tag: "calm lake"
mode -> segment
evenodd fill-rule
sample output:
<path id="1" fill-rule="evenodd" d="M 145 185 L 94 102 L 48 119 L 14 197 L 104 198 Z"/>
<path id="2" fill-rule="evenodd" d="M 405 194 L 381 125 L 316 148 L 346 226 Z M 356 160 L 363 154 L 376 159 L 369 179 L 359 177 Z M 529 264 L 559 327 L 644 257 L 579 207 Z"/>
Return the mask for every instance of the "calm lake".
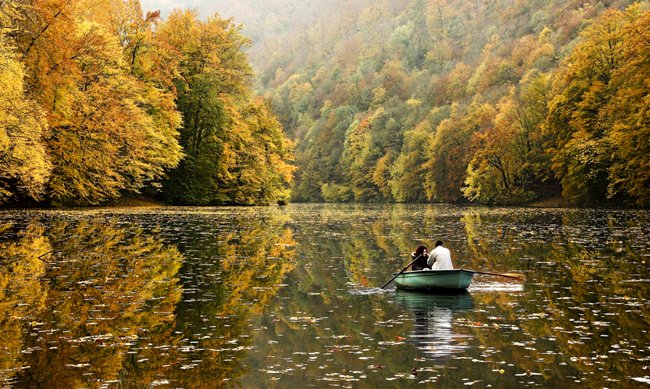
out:
<path id="1" fill-rule="evenodd" d="M 285 207 L 139 208 L 50 211 L 3 211 L 0 215 L 0 381 L 3 387 L 73 388 L 114 387 L 234 387 L 257 388 L 345 387 L 358 388 L 403 387 L 541 387 L 556 388 L 649 387 L 650 377 L 650 211 L 463 207 L 444 205 L 290 205 Z M 378 288 L 410 261 L 410 253 L 419 244 L 431 245 L 441 238 L 451 250 L 455 267 L 486 271 L 524 273 L 525 282 L 484 275 L 476 276 L 468 293 L 459 295 L 425 295 Z"/>

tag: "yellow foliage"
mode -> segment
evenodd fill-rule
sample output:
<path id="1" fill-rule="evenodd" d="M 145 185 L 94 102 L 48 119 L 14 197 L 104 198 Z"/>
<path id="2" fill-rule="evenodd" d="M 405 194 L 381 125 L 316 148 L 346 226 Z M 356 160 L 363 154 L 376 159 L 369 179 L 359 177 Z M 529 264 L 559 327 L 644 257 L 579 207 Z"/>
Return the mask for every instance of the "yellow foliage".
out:
<path id="1" fill-rule="evenodd" d="M 641 206 L 650 205 L 648 142 L 650 124 L 647 111 L 649 105 L 647 77 L 650 72 L 650 48 L 647 37 L 650 32 L 647 27 L 650 15 L 635 4 L 626 11 L 608 10 L 580 34 L 582 39 L 556 72 L 554 81 L 555 95 L 549 106 L 550 110 L 546 125 L 547 132 L 552 136 L 553 169 L 563 185 L 563 195 L 575 201 L 586 202 L 621 197 Z"/>
<path id="2" fill-rule="evenodd" d="M 128 58 L 134 62 L 126 63 L 124 57 L 130 41 L 137 40 L 142 47 L 147 46 L 151 38 L 146 32 L 152 20 L 143 20 L 139 4 L 131 3 L 130 16 L 126 3 L 108 0 L 92 3 L 76 1 L 44 0 L 35 3 L 29 10 L 30 14 L 20 25 L 17 44 L 28 73 L 32 94 L 45 111 L 49 126 L 46 145 L 53 168 L 49 186 L 49 194 L 53 202 L 59 204 L 95 204 L 120 196 L 124 190 L 137 191 L 147 183 L 162 178 L 166 169 L 176 167 L 182 155 L 177 139 L 177 131 L 181 118 L 175 107 L 168 77 L 163 72 L 156 78 L 152 73 L 150 63 L 142 64 L 141 57 L 151 56 L 155 49 L 148 49 L 145 54 L 130 52 Z M 130 23 L 138 28 L 130 29 L 122 28 Z M 97 14 L 109 9 L 108 15 Z M 148 69 L 149 73 L 143 74 L 142 68 Z"/>
<path id="3" fill-rule="evenodd" d="M 51 170 L 51 166 L 43 145 L 43 133 L 47 128 L 43 112 L 36 104 L 24 94 L 24 79 L 25 75 L 23 66 L 16 58 L 4 35 L 0 31 L 0 89 L 2 93 L 0 97 L 0 204 L 15 196 L 26 196 L 35 199 L 41 199 Z"/>

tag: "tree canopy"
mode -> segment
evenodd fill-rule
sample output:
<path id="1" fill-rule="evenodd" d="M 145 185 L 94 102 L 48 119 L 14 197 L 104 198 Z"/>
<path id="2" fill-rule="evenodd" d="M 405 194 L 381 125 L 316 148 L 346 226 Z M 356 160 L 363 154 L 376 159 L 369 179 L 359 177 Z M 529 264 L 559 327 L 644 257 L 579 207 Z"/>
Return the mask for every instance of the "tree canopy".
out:
<path id="1" fill-rule="evenodd" d="M 647 0 L 566 1 L 356 0 L 311 0 L 221 1 L 222 13 L 237 16 L 237 22 L 215 14 L 203 19 L 193 10 L 174 10 L 164 20 L 158 12 L 144 13 L 138 0 L 19 0 L 0 2 L 0 116 L 0 204 L 93 205 L 141 193 L 175 204 L 267 204 L 277 201 L 347 201 L 524 203 L 546 198 L 562 198 L 573 204 L 650 205 L 649 148 L 650 4 Z"/>
<path id="2" fill-rule="evenodd" d="M 248 42 L 231 20 L 215 15 L 202 22 L 193 11 L 176 11 L 163 21 L 157 12 L 144 14 L 138 0 L 36 0 L 0 2 L 0 84 L 5 92 L 0 98 L 0 204 L 39 201 L 54 205 L 94 205 L 141 192 L 175 203 L 205 203 L 264 204 L 286 198 L 288 184 L 292 178 L 292 145 L 264 101 L 253 96 L 251 71 L 244 49 Z"/>
<path id="3" fill-rule="evenodd" d="M 520 203 L 558 195 L 575 204 L 624 204 L 646 207 L 650 200 L 648 193 L 648 27 L 649 3 L 620 0 L 596 1 L 540 1 L 516 2 L 441 0 L 368 0 L 305 2 L 300 6 L 286 0 L 269 0 L 263 6 L 268 17 L 256 20 L 252 2 L 226 2 L 246 25 L 245 31 L 256 40 L 250 55 L 259 75 L 260 84 L 289 134 L 296 140 L 298 170 L 291 190 L 294 201 L 475 201 L 486 203 Z"/>

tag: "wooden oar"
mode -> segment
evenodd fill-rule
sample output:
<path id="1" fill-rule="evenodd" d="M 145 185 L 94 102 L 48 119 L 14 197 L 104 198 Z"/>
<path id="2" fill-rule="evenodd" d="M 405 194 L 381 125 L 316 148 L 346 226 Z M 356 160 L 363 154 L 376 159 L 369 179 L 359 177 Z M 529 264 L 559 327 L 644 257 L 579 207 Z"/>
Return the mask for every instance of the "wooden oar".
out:
<path id="1" fill-rule="evenodd" d="M 522 280 L 526 277 L 522 274 L 518 273 L 496 273 L 488 272 L 474 271 L 474 273 L 481 274 L 506 277 L 518 279 Z"/>
<path id="2" fill-rule="evenodd" d="M 420 254 L 411 262 L 398 273 L 387 282 L 379 289 L 381 289 L 385 288 L 391 282 L 401 274 L 410 266 L 422 256 L 422 254 Z"/>

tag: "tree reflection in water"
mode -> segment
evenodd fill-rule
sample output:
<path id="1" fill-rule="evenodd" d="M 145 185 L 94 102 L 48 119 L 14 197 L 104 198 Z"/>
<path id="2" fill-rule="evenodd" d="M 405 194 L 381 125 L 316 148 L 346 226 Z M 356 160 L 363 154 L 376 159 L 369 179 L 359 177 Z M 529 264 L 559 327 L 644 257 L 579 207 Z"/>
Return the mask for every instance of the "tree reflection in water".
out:
<path id="1" fill-rule="evenodd" d="M 260 222 L 256 229 L 249 224 L 237 234 L 221 235 L 217 244 L 210 245 L 204 235 L 191 236 L 190 243 L 198 247 L 209 247 L 208 252 L 196 258 L 185 258 L 174 244 L 166 244 L 156 227 L 145 229 L 136 224 L 123 222 L 116 219 L 82 218 L 40 222 L 32 221 L 23 226 L 8 222 L 0 227 L 0 380 L 3 386 L 62 388 L 116 385 L 131 387 L 143 387 L 169 384 L 187 387 L 213 387 L 229 380 L 235 380 L 247 371 L 237 355 L 248 348 L 248 332 L 251 319 L 277 292 L 286 273 L 291 271 L 294 243 L 289 229 L 271 232 Z M 207 263 L 204 258 L 219 258 Z"/>
<path id="2" fill-rule="evenodd" d="M 409 335 L 409 343 L 413 344 L 429 359 L 442 361 L 464 350 L 468 347 L 466 342 L 470 336 L 463 334 L 454 333 L 452 326 L 454 317 L 457 313 L 472 310 L 474 306 L 472 297 L 470 293 L 454 294 L 431 294 L 397 290 L 395 298 L 396 302 L 413 313 L 414 317 L 414 324 L 413 329 Z"/>
<path id="3" fill-rule="evenodd" d="M 406 205 L 292 205 L 281 208 L 164 208 L 152 210 L 8 211 L 0 214 L 0 378 L 3 386 L 30 387 L 168 386 L 177 387 L 293 387 L 338 385 L 342 387 L 416 387 L 435 383 L 436 387 L 523 387 L 628 387 L 647 377 L 650 285 L 648 212 L 604 210 L 525 209 Z M 415 244 L 440 236 L 451 242 L 455 267 L 526 273 L 524 285 L 477 275 L 467 296 L 429 296 L 423 301 L 396 291 L 378 289 L 394 271 L 404 267 Z"/>
<path id="4" fill-rule="evenodd" d="M 1 301 L 3 334 L 20 328 L 20 334 L 14 338 L 15 346 L 5 343 L 3 357 L 10 356 L 10 361 L 3 361 L 3 383 L 31 387 L 77 387 L 119 381 L 123 365 L 129 362 L 131 349 L 142 339 L 174 322 L 173 310 L 182 293 L 176 276 L 182 262 L 182 255 L 175 247 L 164 245 L 162 241 L 137 229 L 126 230 L 113 223 L 86 221 L 72 224 L 61 220 L 47 228 L 37 223 L 30 224 L 25 230 L 2 242 L 0 250 L 4 255 L 2 274 L 4 282 L 15 287 L 6 289 Z M 29 272 L 16 270 L 24 267 L 34 269 Z M 29 288 L 29 293 L 24 293 L 23 288 Z"/>

